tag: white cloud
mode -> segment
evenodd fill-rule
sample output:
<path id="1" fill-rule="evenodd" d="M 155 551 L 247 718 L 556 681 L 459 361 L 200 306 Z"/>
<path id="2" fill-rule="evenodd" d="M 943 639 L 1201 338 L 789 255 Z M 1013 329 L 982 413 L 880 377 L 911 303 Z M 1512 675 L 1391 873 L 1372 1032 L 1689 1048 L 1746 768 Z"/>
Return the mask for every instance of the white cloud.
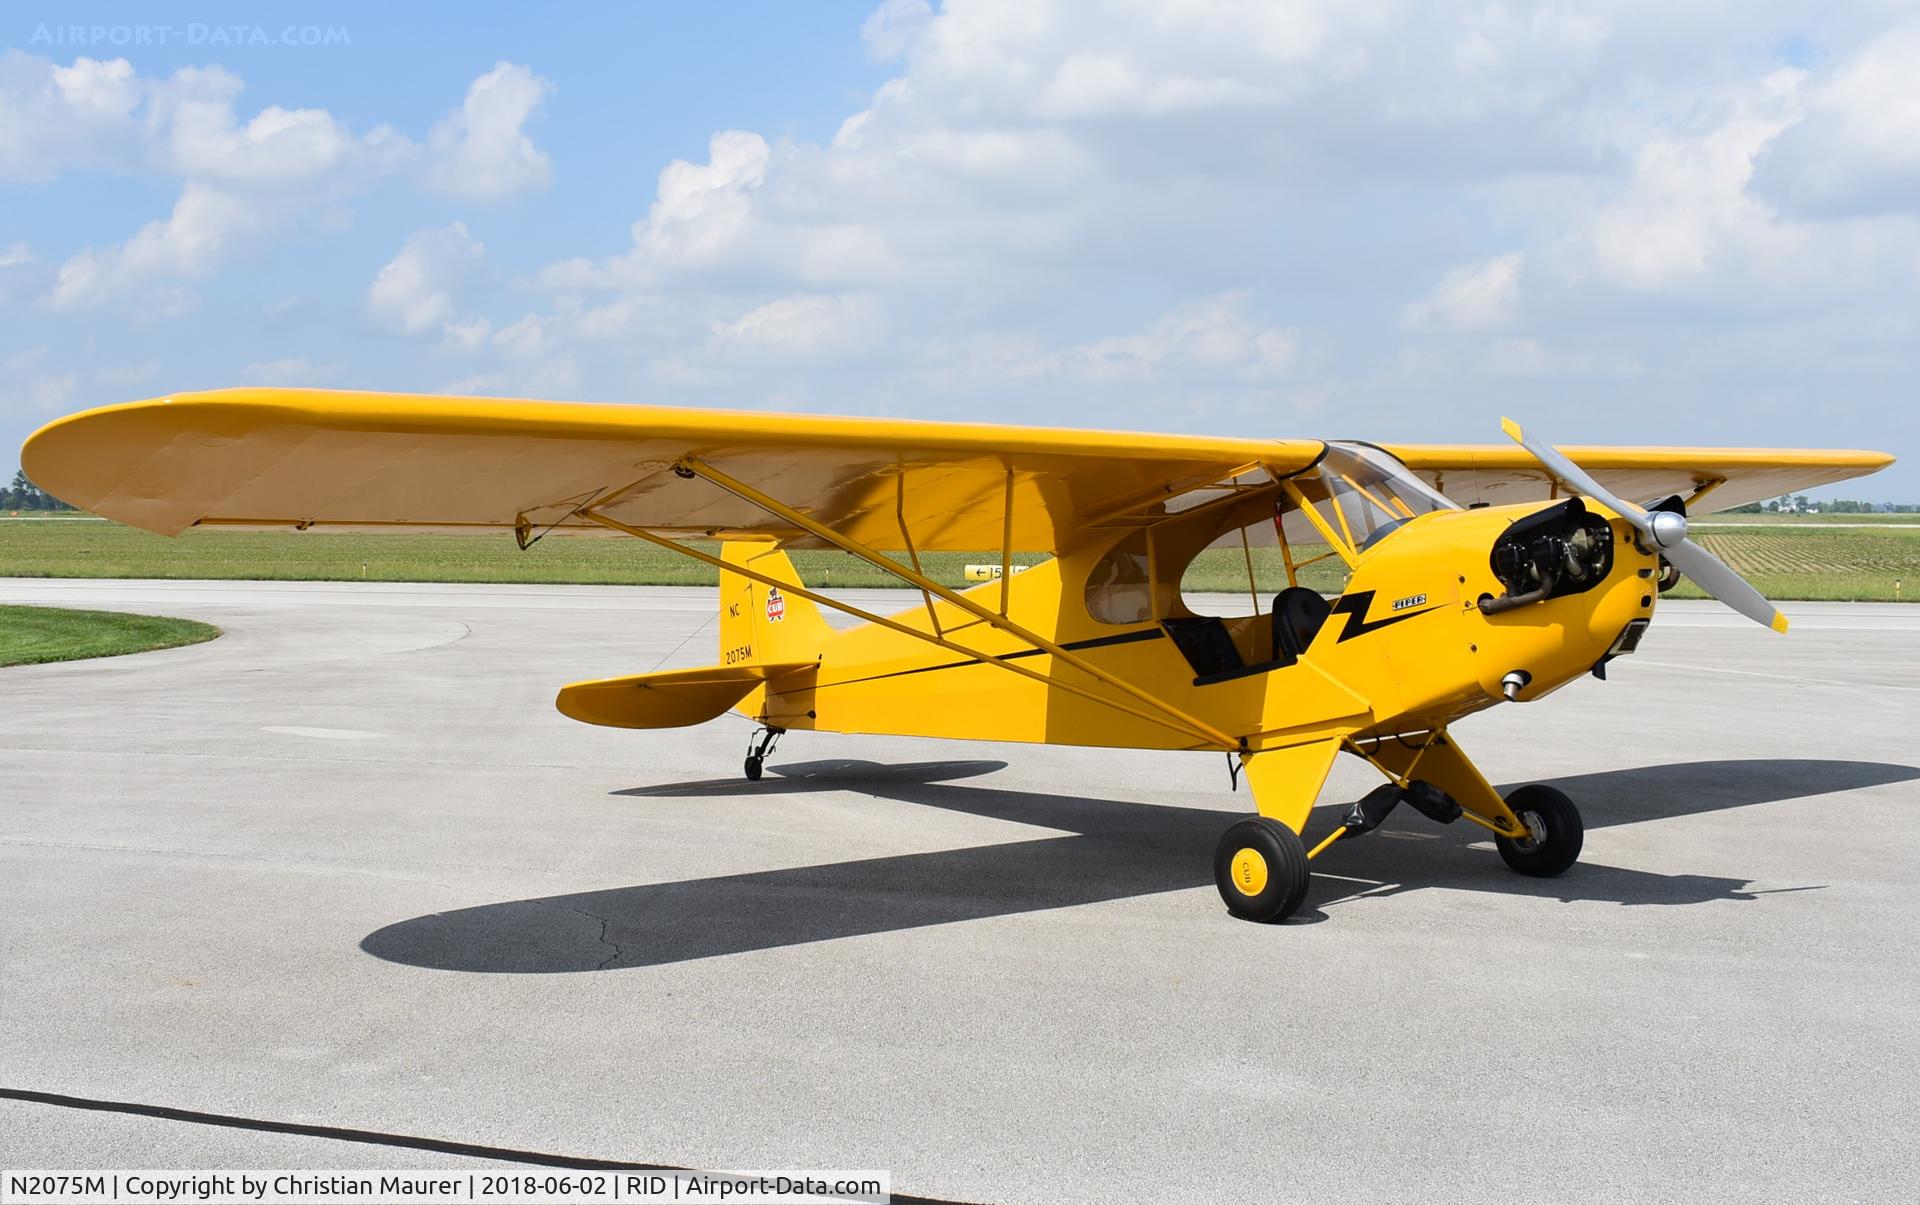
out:
<path id="1" fill-rule="evenodd" d="M 897 60 L 922 36 L 934 16 L 928 0 L 883 0 L 866 19 L 861 28 L 861 38 L 871 55 L 878 61 Z"/>
<path id="2" fill-rule="evenodd" d="M 358 137 L 326 110 L 266 107 L 243 124 L 233 106 L 244 86 L 242 79 L 219 67 L 189 68 L 149 85 L 145 119 L 151 137 L 150 158 L 164 171 L 190 179 L 234 185 L 309 185 L 322 180 L 342 184 L 360 183 L 410 158 L 417 148 L 385 125 Z"/>
<path id="3" fill-rule="evenodd" d="M 1448 272 L 1428 296 L 1409 305 L 1403 315 L 1405 325 L 1415 328 L 1439 327 L 1456 330 L 1478 330 L 1505 324 L 1512 319 L 1525 258 L 1522 252 L 1514 252 L 1497 256 L 1482 263 L 1463 265 Z"/>
<path id="4" fill-rule="evenodd" d="M 47 368 L 52 352 L 47 346 L 37 346 L 10 356 L 0 363 L 0 414 L 22 416 L 36 423 L 69 409 L 75 398 L 78 382 L 77 374 L 71 371 L 58 372 Z"/>
<path id="5" fill-rule="evenodd" d="M 550 82 L 524 67 L 503 61 L 471 83 L 463 104 L 434 127 L 429 138 L 430 162 L 427 179 L 434 188 L 468 200 L 489 200 L 549 186 L 552 174 L 549 156 L 537 148 L 524 127 L 553 88 Z"/>
<path id="6" fill-rule="evenodd" d="M 1005 383 L 1070 380 L 1082 385 L 1151 387 L 1173 381 L 1262 386 L 1287 377 L 1298 365 L 1303 334 L 1294 328 L 1267 323 L 1252 313 L 1252 293 L 1237 290 L 1185 302 L 1158 316 L 1137 331 L 1059 347 L 1035 336 L 993 332 L 956 338 L 943 336 L 929 342 L 932 378 L 942 384 L 973 388 Z"/>
<path id="7" fill-rule="evenodd" d="M 541 397 L 563 397 L 577 389 L 580 377 L 577 364 L 571 356 L 558 355 L 507 362 L 499 367 L 469 374 L 449 381 L 440 388 L 441 393 L 462 395 Z"/>
<path id="8" fill-rule="evenodd" d="M 164 78 L 142 79 L 124 59 L 105 63 L 79 58 L 71 68 L 12 51 L 0 64 L 0 177 L 43 181 L 75 166 L 153 172 L 184 181 L 171 216 L 151 222 L 124 243 L 85 248 L 62 265 L 45 299 L 54 310 L 85 309 L 123 300 L 141 318 L 176 315 L 192 309 L 197 299 L 185 286 L 208 276 L 270 233 L 306 220 L 314 229 L 345 229 L 350 217 L 345 203 L 421 154 L 417 145 L 384 124 L 359 135 L 325 109 L 267 106 L 244 120 L 235 109 L 244 82 L 222 67 L 185 67 Z M 526 138 L 521 128 L 550 86 L 523 68 L 503 62 L 473 83 L 463 105 L 434 128 L 429 178 L 436 186 L 466 197 L 496 196 L 546 183 L 550 170 L 547 157 Z"/>
<path id="9" fill-rule="evenodd" d="M 1484 350 L 1482 363 L 1487 374 L 1497 377 L 1529 379 L 1533 378 L 1607 375 L 1622 378 L 1631 377 L 1643 372 L 1643 366 L 1631 357 L 1576 348 L 1551 347 L 1536 338 L 1502 337 L 1491 341 Z"/>
<path id="10" fill-rule="evenodd" d="M 660 174 L 657 197 L 646 219 L 633 228 L 635 243 L 648 259 L 696 265 L 714 260 L 731 245 L 752 216 L 751 193 L 764 182 L 770 159 L 770 147 L 758 134 L 726 130 L 711 137 L 708 163 L 698 164 L 675 159 Z"/>
<path id="11" fill-rule="evenodd" d="M 442 385 L 443 393 L 561 397 L 576 389 L 581 376 L 570 344 L 606 336 L 618 320 L 610 316 L 611 307 L 596 307 L 553 314 L 528 313 L 499 325 L 462 307 L 459 295 L 480 271 L 486 249 L 458 221 L 446 227 L 421 230 L 409 236 L 399 253 L 378 272 L 367 293 L 367 310 L 377 325 L 393 333 L 437 341 L 439 349 L 480 366 Z"/>
<path id="12" fill-rule="evenodd" d="M 869 301 L 858 297 L 811 295 L 784 298 L 756 307 L 733 321 L 713 323 L 712 332 L 716 342 L 729 348 L 781 356 L 806 357 L 841 352 L 865 342 L 877 332 L 876 319 Z"/>
<path id="13" fill-rule="evenodd" d="M 1911 211 L 1920 195 L 1920 88 L 1920 21 L 1885 32 L 1803 90 L 1805 117 L 1784 130 L 1762 157 L 1756 182 L 1759 191 L 1796 211 L 1816 215 L 1848 215 Z"/>
<path id="14" fill-rule="evenodd" d="M 65 67 L 15 49 L 0 53 L 0 180 L 48 182 L 68 168 L 106 166 L 129 155 L 139 144 L 140 131 L 134 115 L 143 97 L 143 86 L 126 59 L 102 61 L 81 57 Z"/>
<path id="15" fill-rule="evenodd" d="M 1733 260 L 1740 275 L 1762 273 L 1789 258 L 1806 232 L 1778 223 L 1771 207 L 1748 191 L 1756 159 L 1780 132 L 1800 118 L 1799 93 L 1805 73 L 1784 68 L 1736 97 L 1721 120 L 1700 132 L 1662 130 L 1648 137 L 1633 158 L 1632 175 L 1621 196 L 1594 212 L 1587 232 L 1594 262 L 1605 279 L 1632 290 L 1661 291 L 1682 288 L 1705 276 L 1723 261 Z"/>
<path id="16" fill-rule="evenodd" d="M 453 292 L 468 279 L 485 254 L 483 245 L 474 240 L 463 223 L 457 222 L 445 227 L 418 231 L 408 237 L 398 254 L 380 269 L 368 290 L 366 304 L 370 316 L 383 328 L 405 335 L 445 334 L 461 345 L 472 345 L 484 337 L 484 329 L 475 327 L 473 319 L 458 312 Z"/>
<path id="17" fill-rule="evenodd" d="M 0 56 L 0 180 L 46 182 L 71 169 L 158 173 L 187 180 L 238 186 L 281 186 L 362 183 L 408 159 L 418 151 L 410 141 L 384 125 L 358 136 L 326 110 L 267 106 L 243 123 L 234 106 L 244 86 L 241 78 L 218 66 L 183 68 L 166 77 L 141 77 L 126 59 L 102 61 L 81 57 L 66 66 L 16 50 Z"/>
<path id="18" fill-rule="evenodd" d="M 241 379 L 248 384 L 284 387 L 321 385 L 337 377 L 340 371 L 339 365 L 316 365 L 306 357 L 288 357 L 275 360 L 247 364 L 241 370 Z"/>
<path id="19" fill-rule="evenodd" d="M 191 299 L 173 287 L 176 282 L 197 280 L 209 275 L 236 242 L 259 231 L 262 219 L 258 210 L 243 200 L 212 186 L 192 182 L 186 186 L 169 217 L 151 222 L 125 243 L 102 249 L 86 249 L 61 266 L 47 301 L 53 309 L 62 311 L 96 307 L 113 299 L 132 294 L 147 316 L 169 316 L 191 307 Z"/>
<path id="20" fill-rule="evenodd" d="M 460 351 L 471 351 L 484 345 L 491 335 L 493 330 L 491 322 L 482 316 L 448 318 L 441 325 L 441 331 L 449 348 Z"/>
<path id="21" fill-rule="evenodd" d="M 1234 291 L 1183 305 L 1157 319 L 1139 334 L 1106 338 L 1075 349 L 1066 359 L 1067 366 L 1093 380 L 1178 372 L 1204 377 L 1223 375 L 1247 381 L 1268 380 L 1285 373 L 1295 362 L 1299 346 L 1298 331 L 1262 324 L 1247 313 L 1250 293 Z"/>
<path id="22" fill-rule="evenodd" d="M 0 250 L 0 306 L 7 305 L 37 288 L 41 267 L 30 246 L 24 242 L 16 242 Z"/>
<path id="23" fill-rule="evenodd" d="M 493 333 L 490 342 L 506 356 L 521 360 L 539 359 L 551 351 L 553 343 L 550 333 L 550 321 L 538 315 L 528 314 Z"/>
<path id="24" fill-rule="evenodd" d="M 95 382 L 109 388 L 124 388 L 140 385 L 152 380 L 160 374 L 162 366 L 160 361 L 151 359 L 127 364 L 103 366 L 93 373 Z"/>
<path id="25" fill-rule="evenodd" d="M 762 187 L 775 167 L 775 150 L 758 134 L 730 129 L 711 136 L 706 163 L 675 159 L 660 172 L 656 195 L 645 217 L 633 224 L 631 249 L 605 260 L 574 259 L 549 265 L 539 274 L 542 286 L 562 294 L 594 289 L 645 290 L 680 276 L 775 278 L 800 285 L 833 285 L 886 278 L 896 270 L 881 233 L 865 222 L 836 220 L 822 216 L 850 198 L 812 195 L 813 181 L 803 174 L 766 213 L 758 208 Z M 789 204 L 810 212 L 789 213 Z"/>

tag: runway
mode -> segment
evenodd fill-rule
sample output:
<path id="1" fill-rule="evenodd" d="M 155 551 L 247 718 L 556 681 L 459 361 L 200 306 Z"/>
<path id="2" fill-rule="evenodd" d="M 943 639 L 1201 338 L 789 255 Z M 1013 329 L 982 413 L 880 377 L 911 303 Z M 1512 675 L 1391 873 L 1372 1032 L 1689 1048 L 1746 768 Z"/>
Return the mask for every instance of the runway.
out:
<path id="1" fill-rule="evenodd" d="M 0 1088 L 193 1111 L 279 1130 L 0 1098 L 0 1167 L 305 1168 L 476 1166 L 471 1153 L 381 1142 L 386 1135 L 593 1159 L 704 1168 L 890 1168 L 896 1192 L 957 1201 L 1911 1199 L 1920 1153 L 1920 607 L 1786 603 L 1794 631 L 1782 639 L 1710 603 L 1664 602 L 1640 653 L 1539 703 L 1502 707 L 1458 727 L 1457 738 L 1499 784 L 1554 781 L 1585 811 L 1583 862 L 1558 881 L 1516 877 L 1465 823 L 1442 828 L 1402 808 L 1380 833 L 1326 854 L 1300 922 L 1269 928 L 1229 920 L 1211 882 L 1212 843 L 1250 799 L 1230 792 L 1223 758 L 790 733 L 758 785 L 741 780 L 747 721 L 650 734 L 586 728 L 553 711 L 554 689 L 571 680 L 712 662 L 714 592 L 694 588 L 0 580 L 0 601 L 140 610 L 218 623 L 227 635 L 203 646 L 0 674 Z M 1358 762 L 1338 767 L 1310 834 L 1375 782 Z M 904 591 L 846 592 L 905 607 Z"/>

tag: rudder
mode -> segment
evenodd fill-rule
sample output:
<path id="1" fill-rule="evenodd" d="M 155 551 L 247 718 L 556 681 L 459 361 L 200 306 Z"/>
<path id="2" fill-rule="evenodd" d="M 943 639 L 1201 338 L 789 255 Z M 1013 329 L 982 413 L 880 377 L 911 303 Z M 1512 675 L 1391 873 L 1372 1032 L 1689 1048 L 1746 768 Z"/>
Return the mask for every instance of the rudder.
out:
<path id="1" fill-rule="evenodd" d="M 722 570 L 720 581 L 720 665 L 811 662 L 815 660 L 832 630 L 814 603 L 789 591 Z M 729 565 L 745 565 L 787 586 L 803 585 L 789 558 L 775 543 L 728 541 L 722 544 L 722 561 Z"/>

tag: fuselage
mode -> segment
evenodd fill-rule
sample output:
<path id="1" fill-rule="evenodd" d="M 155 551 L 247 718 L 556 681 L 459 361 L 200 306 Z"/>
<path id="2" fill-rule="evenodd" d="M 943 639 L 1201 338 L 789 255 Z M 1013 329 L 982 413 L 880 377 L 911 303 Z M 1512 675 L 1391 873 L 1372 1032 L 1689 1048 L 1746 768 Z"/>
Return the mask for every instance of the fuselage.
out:
<path id="1" fill-rule="evenodd" d="M 1504 533 L 1545 508 L 1536 504 L 1419 514 L 1355 557 L 1350 578 L 1302 656 L 1277 658 L 1270 616 L 1261 614 L 1221 622 L 1241 667 L 1202 675 L 1170 634 L 1173 625 L 1198 618 L 1179 600 L 1178 579 L 1148 582 L 1157 615 L 1135 623 L 1102 622 L 1089 606 L 1127 533 L 1093 542 L 1013 576 L 967 590 L 967 597 L 1021 626 L 1258 750 L 1339 735 L 1361 736 L 1434 729 L 1504 700 L 1503 680 L 1517 672 L 1526 676 L 1516 698 L 1534 700 L 1588 671 L 1620 647 L 1629 626 L 1652 617 L 1658 557 L 1640 548 L 1624 520 L 1599 510 L 1592 516 L 1613 541 L 1604 571 L 1564 593 L 1503 611 L 1485 605 L 1513 592 L 1497 574 L 1491 551 Z M 779 728 L 1118 747 L 1205 748 L 1192 734 L 1038 682 L 885 628 L 865 625 L 831 635 L 819 650 L 817 668 L 784 677 L 742 701 L 739 710 Z M 982 653 L 1004 657 L 1123 704 L 1124 693 L 937 598 L 892 616 L 915 631 L 940 630 L 946 638 Z"/>

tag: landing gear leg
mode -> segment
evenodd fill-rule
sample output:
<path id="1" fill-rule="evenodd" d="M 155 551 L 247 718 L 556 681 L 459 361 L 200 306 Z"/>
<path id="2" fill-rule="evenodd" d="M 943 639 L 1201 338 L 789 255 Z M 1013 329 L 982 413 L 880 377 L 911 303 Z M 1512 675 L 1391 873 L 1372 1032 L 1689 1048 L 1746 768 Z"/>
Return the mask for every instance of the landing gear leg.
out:
<path id="1" fill-rule="evenodd" d="M 1415 779 L 1409 787 L 1427 792 L 1426 807 L 1410 790 L 1408 798 L 1431 818 L 1446 823 L 1462 815 L 1495 832 L 1498 853 L 1513 871 L 1533 877 L 1552 877 L 1563 873 L 1577 861 L 1583 845 L 1583 824 L 1579 811 L 1563 792 L 1543 784 L 1520 787 L 1503 799 L 1442 730 L 1418 745 L 1395 739 L 1378 741 L 1369 748 L 1355 750 L 1398 782 Z M 1445 804 L 1449 812 L 1435 813 L 1434 800 Z"/>
<path id="2" fill-rule="evenodd" d="M 1215 850 L 1214 867 L 1217 889 L 1231 916 L 1262 923 L 1282 921 L 1296 913 L 1304 902 L 1310 885 L 1309 856 L 1299 837 L 1340 746 L 1336 739 L 1239 755 L 1260 814 L 1238 820 L 1222 836 Z"/>
<path id="3" fill-rule="evenodd" d="M 784 733 L 784 729 L 769 726 L 756 729 L 750 738 L 744 766 L 745 777 L 750 781 L 761 780 L 765 758 L 771 754 L 780 736 Z"/>

